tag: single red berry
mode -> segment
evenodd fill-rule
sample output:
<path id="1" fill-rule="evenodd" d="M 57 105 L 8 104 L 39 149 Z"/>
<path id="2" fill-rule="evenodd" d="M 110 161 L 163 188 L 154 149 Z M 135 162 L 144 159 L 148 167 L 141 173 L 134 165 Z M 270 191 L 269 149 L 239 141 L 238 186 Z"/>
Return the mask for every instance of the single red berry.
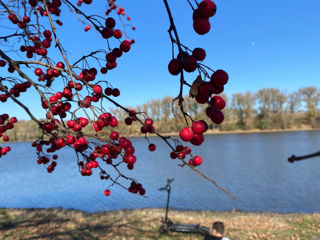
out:
<path id="1" fill-rule="evenodd" d="M 58 99 L 55 95 L 53 97 L 52 95 L 49 99 L 50 104 L 51 103 L 55 103 L 59 100 Z"/>
<path id="2" fill-rule="evenodd" d="M 128 52 L 130 49 L 131 45 L 130 41 L 126 40 L 124 40 L 120 45 L 120 49 L 124 52 Z"/>
<path id="3" fill-rule="evenodd" d="M 205 132 L 205 124 L 201 121 L 194 121 L 192 124 L 192 130 L 194 133 L 201 134 L 204 132 Z"/>
<path id="4" fill-rule="evenodd" d="M 199 14 L 204 17 L 211 17 L 215 15 L 216 13 L 217 8 L 215 3 L 213 1 L 209 0 L 204 0 L 198 5 Z"/>
<path id="5" fill-rule="evenodd" d="M 118 97 L 120 94 L 120 90 L 118 88 L 114 88 L 112 91 L 112 94 L 114 97 Z"/>
<path id="6" fill-rule="evenodd" d="M 197 64 L 196 60 L 193 56 L 187 55 L 188 56 L 184 57 L 183 64 L 183 69 L 187 72 L 194 72 L 197 68 Z"/>
<path id="7" fill-rule="evenodd" d="M 84 29 L 85 32 L 89 31 L 91 28 L 90 24 L 89 26 L 88 24 Z"/>
<path id="8" fill-rule="evenodd" d="M 226 105 L 226 104 L 223 98 L 219 96 L 214 96 L 210 101 L 210 103 L 211 105 L 216 107 L 220 110 L 224 109 Z"/>
<path id="9" fill-rule="evenodd" d="M 190 127 L 186 127 L 182 129 L 181 129 L 179 133 L 179 137 L 184 141 L 188 142 L 189 141 L 193 138 L 193 132 Z"/>
<path id="10" fill-rule="evenodd" d="M 105 197 L 106 196 L 110 196 L 111 192 L 109 189 L 106 189 L 104 192 Z"/>
<path id="11" fill-rule="evenodd" d="M 119 137 L 119 133 L 116 131 L 112 132 L 111 132 L 109 137 L 113 140 L 117 140 Z"/>
<path id="12" fill-rule="evenodd" d="M 193 25 L 193 27 L 195 31 L 196 32 L 201 35 L 203 35 L 209 32 L 211 27 L 210 23 L 208 19 L 208 18 L 201 17 L 203 18 L 198 18 L 194 20 Z"/>
<path id="13" fill-rule="evenodd" d="M 220 69 L 216 71 L 212 74 L 211 79 L 211 81 L 210 82 L 216 86 L 224 86 L 228 81 L 229 77 L 227 73 L 223 70 Z"/>
<path id="14" fill-rule="evenodd" d="M 106 91 L 104 91 L 107 96 L 111 96 L 113 91 L 112 92 L 112 88 L 109 87 L 104 90 Z"/>
<path id="15" fill-rule="evenodd" d="M 168 67 L 168 69 L 169 73 L 173 75 L 177 75 L 181 72 L 182 68 L 179 60 L 177 59 L 173 59 L 169 62 Z"/>
<path id="16" fill-rule="evenodd" d="M 111 34 L 111 37 L 113 35 L 116 39 L 120 39 L 122 37 L 122 33 L 120 29 L 118 29 L 114 30 Z M 130 47 L 129 48 L 130 50 Z"/>
<path id="17" fill-rule="evenodd" d="M 43 72 L 42 69 L 38 68 L 37 67 L 34 71 L 35 75 L 40 76 L 44 73 Z"/>
<path id="18" fill-rule="evenodd" d="M 0 67 L 4 67 L 6 65 L 6 61 L 2 60 L 0 60 Z"/>
<path id="19" fill-rule="evenodd" d="M 56 67 L 61 68 L 63 69 L 65 66 L 63 62 L 58 62 L 56 65 Z"/>
<path id="20" fill-rule="evenodd" d="M 195 166 L 201 165 L 202 161 L 202 158 L 200 156 L 196 156 L 193 158 L 193 162 Z"/>
<path id="21" fill-rule="evenodd" d="M 149 118 L 145 119 L 145 124 L 148 126 L 152 126 L 153 124 L 153 120 Z"/>
<path id="22" fill-rule="evenodd" d="M 204 138 L 203 134 L 196 134 L 196 132 L 193 136 L 193 137 L 190 141 L 190 143 L 196 146 L 197 146 L 201 145 L 204 140 Z"/>
<path id="23" fill-rule="evenodd" d="M 151 143 L 148 147 L 149 151 L 155 151 L 156 149 L 156 145 L 152 143 L 152 145 Z"/>
<path id="24" fill-rule="evenodd" d="M 195 48 L 192 53 L 192 56 L 198 61 L 203 61 L 205 59 L 206 55 L 206 51 L 204 49 L 200 48 Z"/>
<path id="25" fill-rule="evenodd" d="M 126 125 L 131 125 L 132 123 L 132 119 L 130 117 L 126 117 L 128 118 L 125 118 L 125 121 Z"/>
<path id="26" fill-rule="evenodd" d="M 206 110 L 206 113 L 209 118 L 216 124 L 219 124 L 223 122 L 224 120 L 224 116 L 222 112 L 223 111 L 221 111 L 217 108 L 213 106 L 209 106 Z"/>
<path id="27" fill-rule="evenodd" d="M 116 21 L 111 17 L 110 17 L 106 19 L 105 23 L 106 27 L 111 29 L 115 27 L 116 23 Z"/>
<path id="28" fill-rule="evenodd" d="M 49 30 L 45 30 L 43 33 L 44 37 L 46 38 L 50 38 L 51 36 L 51 31 Z"/>
<path id="29" fill-rule="evenodd" d="M 102 87 L 100 85 L 96 85 L 93 87 L 93 91 L 97 94 L 101 94 L 102 92 Z"/>

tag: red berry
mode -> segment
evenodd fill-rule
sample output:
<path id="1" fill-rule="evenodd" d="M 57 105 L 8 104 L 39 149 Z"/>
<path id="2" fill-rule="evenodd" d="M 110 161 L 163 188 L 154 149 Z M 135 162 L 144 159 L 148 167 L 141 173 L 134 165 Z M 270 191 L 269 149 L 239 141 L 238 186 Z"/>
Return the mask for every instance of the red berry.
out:
<path id="1" fill-rule="evenodd" d="M 34 72 L 36 74 L 34 75 L 41 76 L 43 73 L 42 69 L 38 68 L 36 68 Z"/>
<path id="2" fill-rule="evenodd" d="M 128 118 L 125 118 L 125 121 L 126 125 L 131 125 L 132 123 L 132 119 L 130 117 L 126 117 Z"/>
<path id="3" fill-rule="evenodd" d="M 116 23 L 114 19 L 111 17 L 110 17 L 106 19 L 105 23 L 106 27 L 111 29 L 115 27 Z"/>
<path id="4" fill-rule="evenodd" d="M 100 85 L 96 85 L 93 87 L 93 91 L 97 94 L 101 94 L 102 92 L 102 87 Z"/>
<path id="5" fill-rule="evenodd" d="M 198 61 L 203 61 L 205 59 L 206 55 L 206 51 L 204 49 L 200 48 L 195 48 L 192 53 L 192 56 Z"/>
<path id="6" fill-rule="evenodd" d="M 202 161 L 202 158 L 200 156 L 196 156 L 193 158 L 193 162 L 195 166 L 201 165 Z"/>
<path id="7" fill-rule="evenodd" d="M 196 59 L 192 56 L 188 55 L 184 57 L 183 64 L 183 69 L 187 72 L 194 72 L 197 68 L 197 64 Z"/>
<path id="8" fill-rule="evenodd" d="M 149 118 L 145 119 L 145 124 L 148 126 L 152 126 L 153 122 L 153 120 Z"/>
<path id="9" fill-rule="evenodd" d="M 100 71 L 102 74 L 106 74 L 108 70 L 106 67 L 102 67 L 100 70 Z"/>
<path id="10" fill-rule="evenodd" d="M 23 19 L 24 24 L 25 23 L 29 23 L 30 22 L 30 18 L 28 16 L 24 16 Z"/>
<path id="11" fill-rule="evenodd" d="M 61 68 L 63 69 L 65 65 L 64 64 L 63 62 L 58 62 L 56 65 L 56 67 Z"/>
<path id="12" fill-rule="evenodd" d="M 112 94 L 112 88 L 109 87 L 104 90 L 104 91 L 107 96 L 111 96 Z"/>
<path id="13" fill-rule="evenodd" d="M 190 141 L 190 143 L 196 146 L 197 146 L 201 145 L 204 140 L 204 138 L 203 134 L 196 134 L 196 132 L 193 136 L 193 137 Z"/>
<path id="14" fill-rule="evenodd" d="M 118 29 L 114 30 L 111 34 L 112 37 L 112 34 L 115 38 L 120 39 L 122 37 L 122 33 L 120 29 Z M 121 47 L 119 48 L 123 51 L 121 48 Z M 130 47 L 129 48 L 130 50 Z"/>
<path id="15" fill-rule="evenodd" d="M 120 94 L 120 90 L 118 88 L 114 88 L 112 91 L 112 94 L 114 97 L 118 97 Z"/>
<path id="16" fill-rule="evenodd" d="M 106 189 L 104 192 L 105 197 L 106 196 L 110 196 L 111 192 L 109 189 Z"/>
<path id="17" fill-rule="evenodd" d="M 189 141 L 193 138 L 193 132 L 190 127 L 186 127 L 182 129 L 181 129 L 179 133 L 180 138 L 184 141 L 188 142 Z"/>
<path id="18" fill-rule="evenodd" d="M 88 24 L 84 29 L 85 32 L 89 31 L 91 28 L 90 24 L 89 26 Z"/>
<path id="19" fill-rule="evenodd" d="M 106 54 L 106 59 L 108 63 L 112 63 L 116 61 L 116 55 L 114 53 L 110 52 L 111 53 Z"/>
<path id="20" fill-rule="evenodd" d="M 117 140 L 119 137 L 119 133 L 116 131 L 110 133 L 110 138 L 113 140 Z"/>
<path id="21" fill-rule="evenodd" d="M 198 18 L 194 20 L 193 25 L 193 27 L 195 31 L 196 32 L 201 35 L 203 35 L 209 32 L 211 27 L 210 23 L 208 19 L 208 18 L 201 17 L 203 18 Z"/>
<path id="22" fill-rule="evenodd" d="M 221 87 L 219 86 L 224 86 L 228 81 L 229 77 L 227 73 L 223 70 L 220 69 L 216 71 L 212 74 L 211 79 L 211 81 L 210 82 L 216 86 Z"/>
<path id="23" fill-rule="evenodd" d="M 216 11 L 217 8 L 215 3 L 213 1 L 209 0 L 204 0 L 198 5 L 199 14 L 204 17 L 211 17 L 215 15 Z"/>
<path id="24" fill-rule="evenodd" d="M 192 124 L 192 130 L 194 133 L 201 134 L 204 132 L 205 132 L 206 128 L 205 130 L 205 124 L 201 121 L 194 121 Z"/>
<path id="25" fill-rule="evenodd" d="M 223 111 L 221 111 L 217 108 L 213 106 L 209 106 L 206 110 L 206 113 L 207 115 L 214 123 L 219 124 L 223 122 L 224 120 L 224 116 L 222 112 Z"/>
<path id="26" fill-rule="evenodd" d="M 219 96 L 214 96 L 210 101 L 211 105 L 212 105 L 216 107 L 220 110 L 224 109 L 226 105 L 226 104 L 223 98 Z"/>
<path id="27" fill-rule="evenodd" d="M 168 69 L 169 73 L 173 75 L 177 75 L 181 72 L 182 68 L 179 60 L 177 59 L 173 59 L 169 62 L 168 67 Z"/>
<path id="28" fill-rule="evenodd" d="M 124 52 L 128 52 L 130 49 L 131 45 L 130 41 L 126 40 L 124 40 L 120 45 L 120 49 Z"/>
<path id="29" fill-rule="evenodd" d="M 156 149 L 156 145 L 154 144 L 150 144 L 148 147 L 149 151 L 155 151 Z"/>
<path id="30" fill-rule="evenodd" d="M 4 67 L 6 65 L 6 61 L 2 60 L 0 60 L 0 67 Z"/>
<path id="31" fill-rule="evenodd" d="M 52 95 L 49 99 L 50 104 L 51 103 L 55 103 L 59 100 L 58 99 L 55 95 L 53 97 Z"/>
<path id="32" fill-rule="evenodd" d="M 43 33 L 44 37 L 46 38 L 50 38 L 51 36 L 51 31 L 49 30 L 45 30 Z"/>

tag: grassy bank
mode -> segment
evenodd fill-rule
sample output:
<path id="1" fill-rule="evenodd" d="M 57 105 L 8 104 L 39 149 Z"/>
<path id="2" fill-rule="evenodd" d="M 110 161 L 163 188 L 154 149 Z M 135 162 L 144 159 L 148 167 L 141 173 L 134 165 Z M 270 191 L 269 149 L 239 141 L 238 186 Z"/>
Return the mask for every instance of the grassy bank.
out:
<path id="1" fill-rule="evenodd" d="M 0 209 L 0 239 L 78 239 L 163 239 L 202 239 L 202 235 L 169 233 L 168 235 L 161 235 L 157 232 L 161 222 L 161 218 L 164 217 L 164 209 L 124 210 L 90 214 L 79 211 L 72 210 L 52 209 Z M 226 225 L 226 235 L 233 240 L 260 239 L 287 239 L 294 240 L 303 239 L 307 240 L 320 238 L 320 213 L 312 214 L 285 214 L 263 213 L 227 212 L 185 211 L 175 211 L 171 210 L 169 214 L 170 219 L 175 222 L 195 224 L 199 223 L 204 226 L 210 227 L 213 221 L 223 221 Z"/>

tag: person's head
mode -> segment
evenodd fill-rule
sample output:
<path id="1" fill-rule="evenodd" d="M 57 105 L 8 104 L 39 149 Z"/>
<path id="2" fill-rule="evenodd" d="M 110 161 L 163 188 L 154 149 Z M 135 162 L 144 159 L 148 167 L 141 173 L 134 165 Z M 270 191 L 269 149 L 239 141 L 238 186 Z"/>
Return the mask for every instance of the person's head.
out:
<path id="1" fill-rule="evenodd" d="M 212 235 L 218 237 L 222 237 L 224 232 L 224 223 L 219 221 L 217 221 L 213 223 L 212 228 Z"/>

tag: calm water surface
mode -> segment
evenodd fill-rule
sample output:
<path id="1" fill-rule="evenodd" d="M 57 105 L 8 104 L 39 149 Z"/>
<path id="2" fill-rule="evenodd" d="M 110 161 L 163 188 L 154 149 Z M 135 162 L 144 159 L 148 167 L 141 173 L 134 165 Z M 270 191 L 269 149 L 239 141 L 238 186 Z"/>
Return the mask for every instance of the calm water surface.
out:
<path id="1" fill-rule="evenodd" d="M 170 206 L 177 209 L 227 211 L 234 209 L 247 211 L 290 212 L 320 212 L 320 157 L 292 164 L 287 162 L 287 158 L 293 154 L 299 155 L 317 151 L 320 147 L 320 131 L 304 132 L 243 134 L 213 135 L 207 136 L 203 145 L 194 149 L 194 153 L 203 156 L 204 162 L 199 168 L 202 172 L 211 177 L 220 185 L 237 197 L 237 201 L 232 199 L 224 193 L 216 189 L 211 183 L 206 181 L 200 176 L 186 167 L 182 168 L 177 165 L 178 162 L 168 157 L 169 148 L 159 138 L 151 138 L 151 141 L 157 144 L 157 150 L 153 153 L 146 151 L 148 143 L 142 138 L 132 138 L 138 159 L 133 171 L 129 172 L 123 168 L 129 175 L 142 182 L 147 191 L 146 198 L 131 194 L 116 186 L 111 188 L 112 195 L 107 198 L 103 195 L 103 191 L 108 185 L 106 181 L 100 181 L 98 170 L 90 177 L 81 177 L 77 169 L 75 153 L 70 150 L 64 150 L 59 154 L 58 165 L 53 173 L 48 174 L 43 166 L 37 165 L 35 152 L 30 143 L 15 143 L 9 144 L 13 149 L 7 156 L 0 158 L 0 207 L 19 208 L 38 208 L 57 207 L 78 209 L 91 212 L 129 208 L 138 208 L 165 207 L 167 194 L 157 189 L 164 186 L 167 178 L 175 178 L 172 187 Z"/>

